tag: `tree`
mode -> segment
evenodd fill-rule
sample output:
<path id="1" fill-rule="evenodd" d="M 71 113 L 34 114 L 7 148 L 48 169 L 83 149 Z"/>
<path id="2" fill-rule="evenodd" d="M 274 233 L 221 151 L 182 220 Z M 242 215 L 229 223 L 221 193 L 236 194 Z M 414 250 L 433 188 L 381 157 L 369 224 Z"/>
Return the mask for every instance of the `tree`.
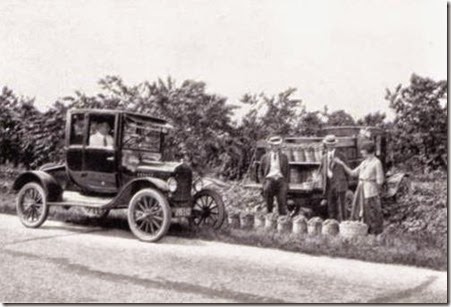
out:
<path id="1" fill-rule="evenodd" d="M 385 122 L 386 116 L 386 114 L 378 111 L 376 112 L 367 114 L 362 118 L 357 120 L 356 124 L 358 125 L 369 126 L 379 127 L 381 128 L 385 127 L 387 123 Z"/>
<path id="2" fill-rule="evenodd" d="M 326 115 L 327 117 L 327 125 L 330 126 L 346 126 L 355 125 L 355 121 L 353 117 L 348 113 L 343 110 L 338 110 Z"/>
<path id="3" fill-rule="evenodd" d="M 241 102 L 251 106 L 251 110 L 243 117 L 242 123 L 240 129 L 251 138 L 255 140 L 263 138 L 276 134 L 285 136 L 296 132 L 296 128 L 299 124 L 301 117 L 305 111 L 305 108 L 302 104 L 302 100 L 291 97 L 296 93 L 296 88 L 290 88 L 276 95 L 270 96 L 263 93 L 258 95 L 252 94 L 246 94 L 241 98 Z"/>
<path id="4" fill-rule="evenodd" d="M 89 96 L 81 92 L 77 92 L 72 96 L 68 96 L 59 101 L 45 117 L 64 117 L 67 109 L 74 108 L 101 108 L 132 111 L 163 118 L 169 121 L 174 128 L 165 139 L 166 149 L 165 155 L 167 159 L 176 160 L 185 159 L 200 173 L 215 171 L 221 172 L 225 176 L 232 177 L 240 175 L 233 168 L 241 163 L 239 139 L 235 137 L 236 131 L 232 124 L 231 117 L 234 107 L 226 104 L 226 98 L 207 92 L 205 83 L 188 79 L 179 85 L 170 77 L 165 80 L 159 79 L 154 82 L 145 81 L 135 85 L 128 85 L 118 76 L 107 76 L 99 81 L 101 92 L 93 96 Z"/>
<path id="5" fill-rule="evenodd" d="M 300 132 L 301 135 L 306 136 L 313 136 L 317 135 L 318 131 L 324 126 L 324 123 L 322 119 L 322 112 L 319 111 L 311 112 L 306 111 L 301 117 L 296 130 Z"/>
<path id="6" fill-rule="evenodd" d="M 398 161 L 405 161 L 409 159 L 415 158 L 424 166 L 435 168 L 439 166 L 446 166 L 447 156 L 447 80 L 436 81 L 413 74 L 410 80 L 410 85 L 406 87 L 399 85 L 393 92 L 387 89 L 386 98 L 390 103 L 390 107 L 395 111 L 396 115 L 393 125 L 393 138 L 394 143 L 395 157 Z"/>

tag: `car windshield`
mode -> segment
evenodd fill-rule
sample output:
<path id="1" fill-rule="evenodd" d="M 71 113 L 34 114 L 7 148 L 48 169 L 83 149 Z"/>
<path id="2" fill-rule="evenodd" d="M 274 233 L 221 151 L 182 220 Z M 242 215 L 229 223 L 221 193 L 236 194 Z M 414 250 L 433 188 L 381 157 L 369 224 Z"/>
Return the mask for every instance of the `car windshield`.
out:
<path id="1" fill-rule="evenodd" d="M 123 147 L 125 149 L 138 150 L 154 152 L 159 153 L 161 150 L 161 127 L 153 123 L 140 120 L 129 117 L 126 117 L 124 128 Z"/>

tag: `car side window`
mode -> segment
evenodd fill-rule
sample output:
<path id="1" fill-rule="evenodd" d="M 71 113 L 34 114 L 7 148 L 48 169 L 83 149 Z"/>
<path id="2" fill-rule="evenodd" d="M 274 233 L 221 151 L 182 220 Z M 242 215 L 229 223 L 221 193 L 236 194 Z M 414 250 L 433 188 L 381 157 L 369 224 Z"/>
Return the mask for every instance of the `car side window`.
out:
<path id="1" fill-rule="evenodd" d="M 70 144 L 71 145 L 82 145 L 83 143 L 84 134 L 85 128 L 85 119 L 84 114 L 73 114 L 71 120 Z"/>
<path id="2" fill-rule="evenodd" d="M 91 115 L 89 121 L 89 131 L 88 146 L 109 149 L 113 149 L 114 145 L 114 125 L 115 119 L 114 115 Z"/>

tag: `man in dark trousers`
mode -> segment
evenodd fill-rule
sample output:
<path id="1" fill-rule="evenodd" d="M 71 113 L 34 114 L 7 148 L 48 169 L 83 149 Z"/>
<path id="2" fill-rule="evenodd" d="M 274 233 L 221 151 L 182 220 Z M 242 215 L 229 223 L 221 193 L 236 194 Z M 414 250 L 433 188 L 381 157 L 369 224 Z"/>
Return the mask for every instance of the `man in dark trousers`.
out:
<path id="1" fill-rule="evenodd" d="M 273 207 L 274 197 L 277 197 L 278 210 L 280 215 L 287 215 L 287 197 L 288 185 L 289 165 L 287 156 L 280 151 L 281 146 L 283 141 L 282 137 L 275 136 L 268 139 L 268 143 L 271 150 L 264 154 L 261 160 L 260 167 L 260 174 L 263 181 L 263 190 L 262 192 L 266 202 L 268 212 L 273 212 Z"/>
<path id="2" fill-rule="evenodd" d="M 346 158 L 336 150 L 337 141 L 334 135 L 328 135 L 324 138 L 323 143 L 326 148 L 326 152 L 323 156 L 321 161 L 320 172 L 322 176 L 323 196 L 327 202 L 328 212 L 328 218 L 335 219 L 338 221 L 342 221 L 347 219 L 346 205 L 345 203 L 346 197 L 346 192 L 348 188 L 348 176 L 343 167 L 334 161 L 334 157 L 346 162 L 347 164 Z"/>

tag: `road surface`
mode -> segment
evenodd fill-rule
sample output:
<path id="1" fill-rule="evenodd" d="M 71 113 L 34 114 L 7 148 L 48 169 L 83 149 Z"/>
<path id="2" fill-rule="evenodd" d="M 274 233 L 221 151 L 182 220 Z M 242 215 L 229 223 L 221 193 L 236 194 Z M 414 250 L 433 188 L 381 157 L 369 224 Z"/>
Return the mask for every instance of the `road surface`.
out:
<path id="1" fill-rule="evenodd" d="M 313 256 L 276 250 L 165 236 L 161 242 L 154 244 L 140 242 L 125 230 L 85 227 L 48 220 L 40 229 L 28 229 L 22 226 L 16 216 L 0 214 L 0 302 L 59 302 L 63 303 L 84 302 L 179 302 L 190 303 L 223 302 L 266 303 L 289 302 L 308 303 L 331 302 L 447 302 L 447 273 L 405 266 L 380 264 L 345 259 Z"/>

